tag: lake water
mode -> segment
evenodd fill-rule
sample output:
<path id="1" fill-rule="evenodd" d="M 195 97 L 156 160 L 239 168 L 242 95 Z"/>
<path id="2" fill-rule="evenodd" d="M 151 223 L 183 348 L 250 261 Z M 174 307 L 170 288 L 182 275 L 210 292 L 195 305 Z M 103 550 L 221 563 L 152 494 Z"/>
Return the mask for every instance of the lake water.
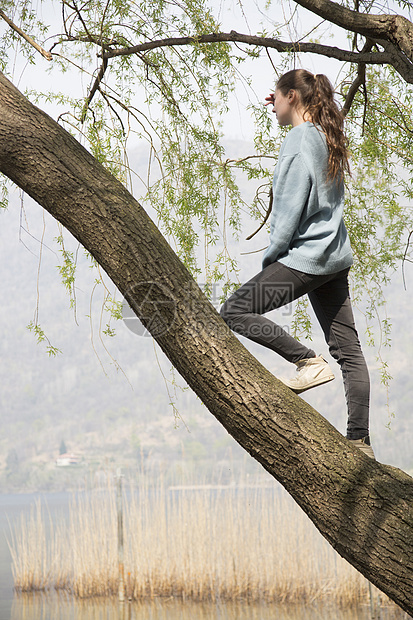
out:
<path id="1" fill-rule="evenodd" d="M 146 602 L 120 603 L 114 599 L 77 600 L 67 595 L 45 594 L 27 595 L 14 593 L 10 553 L 7 541 L 10 535 L 10 528 L 23 513 L 28 514 L 33 503 L 39 498 L 46 503 L 52 516 L 68 509 L 72 493 L 56 493 L 52 494 L 26 494 L 0 495 L 0 620 L 238 620 L 368 620 L 372 617 L 368 604 L 358 609 L 344 610 L 329 607 L 280 605 L 238 603 L 198 603 L 172 599 L 157 599 Z M 381 609 L 376 618 L 382 620 L 393 620 L 407 618 L 407 614 L 402 614 L 390 609 Z"/>
<path id="2" fill-rule="evenodd" d="M 121 604 L 114 600 L 96 600 L 76 601 L 70 598 L 54 597 L 17 597 L 13 603 L 11 616 L 11 620 L 156 620 L 315 620 L 367 620 L 371 617 L 368 609 L 350 610 L 345 611 L 332 608 L 308 607 L 299 606 L 253 605 L 239 603 L 233 604 L 208 604 L 159 599 L 145 603 Z"/>

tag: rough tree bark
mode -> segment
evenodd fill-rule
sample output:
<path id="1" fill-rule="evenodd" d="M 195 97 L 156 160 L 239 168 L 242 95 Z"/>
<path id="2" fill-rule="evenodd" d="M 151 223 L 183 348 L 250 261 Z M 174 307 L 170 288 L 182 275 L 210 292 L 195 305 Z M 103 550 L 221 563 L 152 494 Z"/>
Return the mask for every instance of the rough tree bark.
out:
<path id="1" fill-rule="evenodd" d="M 98 261 L 145 324 L 178 371 L 230 434 L 285 487 L 335 549 L 371 581 L 406 611 L 413 614 L 413 479 L 398 469 L 372 461 L 350 445 L 322 416 L 284 386 L 261 365 L 230 332 L 154 224 L 127 190 L 100 165 L 78 142 L 47 115 L 33 105 L 0 73 L 0 170 L 32 197 L 67 228 Z"/>
<path id="2" fill-rule="evenodd" d="M 330 22 L 335 24 L 347 30 L 353 31 L 379 42 L 388 42 L 392 44 L 406 56 L 411 61 L 413 61 L 413 25 L 408 19 L 401 15 L 395 14 L 370 14 L 352 10 L 338 3 L 331 0 L 294 0 L 296 3 Z"/>

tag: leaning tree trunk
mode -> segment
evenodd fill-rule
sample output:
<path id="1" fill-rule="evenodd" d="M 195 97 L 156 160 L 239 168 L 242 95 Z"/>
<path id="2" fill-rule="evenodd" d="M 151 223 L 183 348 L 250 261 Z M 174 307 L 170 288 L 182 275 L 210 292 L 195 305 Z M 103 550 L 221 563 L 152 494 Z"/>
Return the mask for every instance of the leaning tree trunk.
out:
<path id="1" fill-rule="evenodd" d="M 48 116 L 28 102 L 14 86 L 0 74 L 0 170 L 32 197 L 67 228 L 98 261 L 147 327 L 178 371 L 230 434 L 275 478 L 285 487 L 335 549 L 372 582 L 406 611 L 413 613 L 413 479 L 400 470 L 375 462 L 350 445 L 324 418 L 270 374 L 231 333 L 146 213 L 120 182 L 108 173 L 77 141 Z"/>

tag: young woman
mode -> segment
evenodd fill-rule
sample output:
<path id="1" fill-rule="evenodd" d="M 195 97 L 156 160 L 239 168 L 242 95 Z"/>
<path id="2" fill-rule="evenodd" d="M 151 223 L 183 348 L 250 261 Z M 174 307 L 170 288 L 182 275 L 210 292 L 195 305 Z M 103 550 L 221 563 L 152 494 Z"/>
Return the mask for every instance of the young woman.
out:
<path id="1" fill-rule="evenodd" d="M 327 362 L 263 315 L 307 294 L 322 329 L 331 354 L 341 367 L 348 410 L 347 438 L 369 456 L 374 458 L 369 436 L 369 375 L 355 326 L 348 287 L 348 273 L 353 260 L 348 235 L 342 218 L 344 203 L 344 173 L 348 168 L 347 142 L 343 132 L 343 118 L 334 100 L 333 88 L 325 75 L 315 75 L 303 69 L 286 72 L 278 81 L 275 91 L 266 98 L 266 106 L 271 104 L 281 126 L 293 126 L 281 146 L 273 180 L 273 202 L 270 223 L 270 243 L 264 254 L 261 272 L 235 292 L 222 306 L 221 315 L 232 330 L 274 351 L 297 366 L 295 376 L 283 382 L 295 392 L 299 393 L 332 380 L 334 376 Z"/>

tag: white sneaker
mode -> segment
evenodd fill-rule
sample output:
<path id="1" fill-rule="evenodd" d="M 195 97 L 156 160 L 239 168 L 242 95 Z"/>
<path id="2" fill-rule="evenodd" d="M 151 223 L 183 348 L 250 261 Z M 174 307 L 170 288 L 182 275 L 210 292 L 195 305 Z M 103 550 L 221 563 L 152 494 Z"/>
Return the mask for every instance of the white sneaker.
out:
<path id="1" fill-rule="evenodd" d="M 353 445 L 357 447 L 365 454 L 369 457 L 373 459 L 375 459 L 374 451 L 373 450 L 370 444 L 370 440 L 369 435 L 365 437 L 360 439 L 354 440 L 349 440 Z"/>
<path id="2" fill-rule="evenodd" d="M 279 378 L 285 385 L 298 394 L 309 389 L 330 381 L 335 378 L 333 372 L 324 358 L 321 355 L 319 356 L 302 360 L 296 363 L 297 369 L 296 374 L 292 379 Z"/>

